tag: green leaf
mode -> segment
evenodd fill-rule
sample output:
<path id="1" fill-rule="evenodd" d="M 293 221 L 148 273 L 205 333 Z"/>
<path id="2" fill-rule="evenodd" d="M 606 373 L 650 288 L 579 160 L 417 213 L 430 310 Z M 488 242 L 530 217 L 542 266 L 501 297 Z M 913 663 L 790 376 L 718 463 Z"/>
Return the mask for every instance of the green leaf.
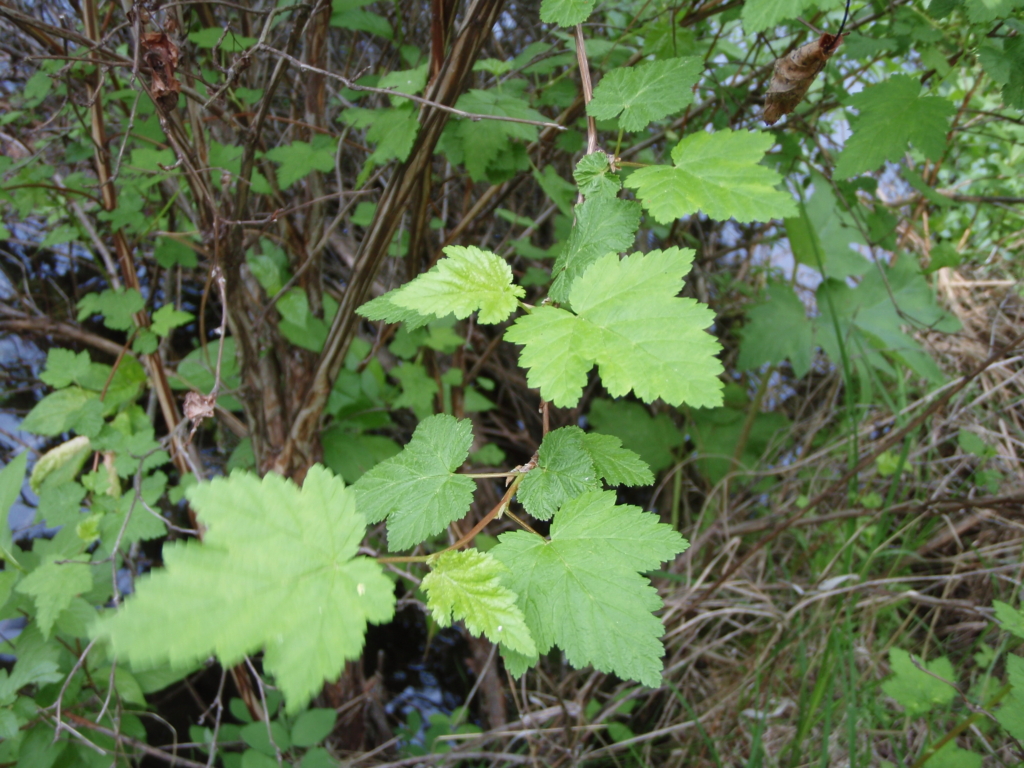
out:
<path id="1" fill-rule="evenodd" d="M 367 157 L 363 168 L 357 178 L 357 186 L 361 186 L 369 176 L 374 168 L 386 164 L 392 160 L 402 162 L 408 158 L 419 130 L 418 106 L 406 99 L 394 99 L 404 102 L 401 106 L 377 109 L 351 108 L 344 110 L 338 118 L 358 129 L 367 129 L 366 141 L 376 145 L 373 152 Z"/>
<path id="2" fill-rule="evenodd" d="M 582 444 L 583 432 L 579 427 L 565 427 L 549 432 L 544 438 L 538 451 L 537 466 L 529 471 L 523 479 L 517 491 L 517 497 L 529 514 L 540 520 L 549 520 L 562 505 L 588 491 L 600 490 L 601 486 L 593 460 Z"/>
<path id="3" fill-rule="evenodd" d="M 790 422 L 783 414 L 774 412 L 756 414 L 749 427 L 745 427 L 748 413 L 745 409 L 724 407 L 715 409 L 695 410 L 691 412 L 692 427 L 691 436 L 695 443 L 700 457 L 696 465 L 712 484 L 716 484 L 730 472 L 757 466 L 767 448 L 785 434 Z M 740 457 L 735 458 L 736 448 L 746 429 L 746 441 Z"/>
<path id="4" fill-rule="evenodd" d="M 586 198 L 595 197 L 610 197 L 614 198 L 622 187 L 622 183 L 617 174 L 613 173 L 610 167 L 607 155 L 602 152 L 594 152 L 583 157 L 576 166 L 573 174 L 579 188 L 579 192 Z"/>
<path id="5" fill-rule="evenodd" d="M 554 281 L 549 292 L 551 299 L 561 303 L 567 303 L 572 285 L 597 259 L 609 253 L 617 253 L 625 251 L 633 245 L 641 214 L 639 203 L 606 196 L 593 196 L 575 208 L 576 219 L 565 247 L 556 260 L 553 270 Z"/>
<path id="6" fill-rule="evenodd" d="M 626 448 L 636 452 L 656 473 L 671 465 L 675 459 L 671 450 L 685 443 L 685 438 L 667 414 L 661 412 L 654 417 L 640 403 L 623 400 L 615 401 L 599 398 L 592 401 L 588 419 L 595 430 L 618 437 Z"/>
<path id="7" fill-rule="evenodd" d="M 20 496 L 26 470 L 28 451 L 23 451 L 11 460 L 7 464 L 0 472 L 0 554 L 4 560 L 14 563 L 19 562 L 13 555 L 13 542 L 9 519 L 10 509 Z M 0 606 L 6 601 L 0 601 Z"/>
<path id="8" fill-rule="evenodd" d="M 505 260 L 496 254 L 471 246 L 452 246 L 444 248 L 445 256 L 431 269 L 388 295 L 392 304 L 425 316 L 444 317 L 453 313 L 457 319 L 467 318 L 472 312 L 479 310 L 479 323 L 494 324 L 505 321 L 517 308 L 517 299 L 525 295 L 525 290 L 513 284 L 512 270 Z"/>
<path id="9" fill-rule="evenodd" d="M 542 0 L 540 14 L 541 21 L 548 24 L 555 24 L 565 27 L 570 27 L 581 23 L 587 19 L 593 11 L 595 0 Z"/>
<path id="10" fill-rule="evenodd" d="M 632 67 L 619 67 L 606 74 L 595 89 L 592 100 L 587 106 L 587 114 L 599 120 L 608 120 L 618 116 L 621 130 L 633 132 L 642 130 L 652 122 L 678 112 L 693 102 L 693 87 L 697 82 L 705 65 L 701 57 L 688 57 L 641 63 Z"/>
<path id="11" fill-rule="evenodd" d="M 1002 626 L 1002 628 L 1019 638 L 1024 639 L 1024 612 L 1015 609 L 1007 603 L 996 600 L 992 602 L 996 619 Z M 0 509 L 2 509 L 2 499 L 0 499 Z"/>
<path id="12" fill-rule="evenodd" d="M 392 404 L 393 408 L 409 407 L 421 421 L 433 414 L 435 401 L 438 390 L 438 385 L 435 379 L 427 373 L 425 366 L 417 363 L 406 363 L 392 369 L 389 373 L 401 383 L 402 393 Z"/>
<path id="13" fill-rule="evenodd" d="M 78 320 L 82 321 L 94 314 L 102 314 L 104 318 L 104 323 L 109 329 L 127 331 L 133 327 L 133 314 L 141 311 L 144 307 L 145 303 L 140 293 L 136 289 L 118 290 L 108 289 L 100 293 L 88 293 L 78 303 Z"/>
<path id="14" fill-rule="evenodd" d="M 87 391 L 78 387 L 69 387 L 52 393 L 46 396 L 31 410 L 22 423 L 21 428 L 28 432 L 45 436 L 55 436 L 67 431 L 72 430 L 91 437 L 97 435 L 103 424 L 103 407 L 98 398 L 97 393 Z"/>
<path id="15" fill-rule="evenodd" d="M 186 324 L 195 319 L 194 315 L 188 312 L 175 309 L 173 304 L 166 304 L 152 314 L 152 321 L 151 330 L 159 336 L 166 336 L 175 328 Z"/>
<path id="16" fill-rule="evenodd" d="M 903 706 L 909 716 L 916 717 L 924 714 L 938 706 L 946 706 L 953 701 L 956 691 L 953 686 L 943 682 L 917 668 L 906 651 L 893 647 L 890 651 L 890 664 L 894 675 L 882 683 L 882 688 L 885 693 Z M 941 657 L 933 661 L 923 664 L 925 669 L 954 684 L 957 680 L 952 665 L 946 657 Z"/>
<path id="17" fill-rule="evenodd" d="M 187 269 L 193 268 L 198 265 L 198 259 L 195 251 L 176 239 L 169 237 L 158 237 L 154 252 L 154 256 L 158 264 L 167 269 L 179 265 Z"/>
<path id="18" fill-rule="evenodd" d="M 278 182 L 282 191 L 314 171 L 329 172 L 334 170 L 337 147 L 333 138 L 317 134 L 311 143 L 296 141 L 290 144 L 273 148 L 266 153 L 267 157 L 280 165 L 277 172 Z"/>
<path id="19" fill-rule="evenodd" d="M 590 369 L 597 363 L 605 387 L 614 397 L 632 391 L 648 403 L 659 397 L 672 405 L 713 406 L 721 403 L 721 363 L 714 357 L 720 345 L 703 330 L 714 320 L 710 310 L 691 299 L 677 298 L 683 278 L 692 264 L 693 252 L 673 248 L 644 255 L 637 253 L 620 260 L 614 253 L 597 260 L 573 285 L 569 297 L 575 313 L 545 305 L 518 319 L 505 335 L 507 340 L 524 345 L 519 364 L 529 369 L 528 383 L 540 389 L 542 397 L 560 407 L 574 407 L 580 398 Z"/>
<path id="20" fill-rule="evenodd" d="M 51 629 L 59 614 L 70 605 L 73 598 L 91 589 L 93 584 L 92 571 L 88 564 L 90 556 L 84 555 L 68 558 L 59 554 L 51 554 L 46 556 L 38 567 L 16 585 L 15 591 L 32 596 L 37 608 L 36 620 L 45 639 L 49 639 Z"/>
<path id="21" fill-rule="evenodd" d="M 211 27 L 192 32 L 188 36 L 188 40 L 200 48 L 212 49 L 219 44 L 220 50 L 230 53 L 235 53 L 243 51 L 256 44 L 258 39 L 236 34 L 234 31 Z"/>
<path id="22" fill-rule="evenodd" d="M 421 586 L 427 594 L 427 605 L 440 628 L 450 626 L 453 620 L 463 620 L 470 633 L 476 636 L 484 635 L 494 642 L 528 656 L 535 656 L 537 652 L 521 610 L 516 604 L 517 596 L 499 582 L 506 567 L 491 555 L 475 549 L 461 551 L 444 551 L 432 564 L 432 570 L 423 580 Z"/>
<path id="23" fill-rule="evenodd" d="M 986 24 L 1001 18 L 1006 18 L 1016 9 L 1024 7 L 1024 0 L 971 0 L 965 3 L 969 20 L 976 24 Z"/>
<path id="24" fill-rule="evenodd" d="M 761 32 L 782 22 L 800 17 L 812 8 L 824 10 L 842 6 L 842 0 L 748 0 L 744 4 L 742 13 L 743 27 L 749 33 Z"/>
<path id="25" fill-rule="evenodd" d="M 38 458 L 33 468 L 30 479 L 30 487 L 34 493 L 39 493 L 45 481 L 50 477 L 61 485 L 65 485 L 76 476 L 91 451 L 91 443 L 89 438 L 84 436 L 78 436 L 51 449 Z M 3 500 L 0 496 L 0 509 L 3 508 Z"/>
<path id="26" fill-rule="evenodd" d="M 1007 674 L 1012 688 L 1010 694 L 996 713 L 996 719 L 1017 740 L 1024 739 L 1024 658 L 1009 653 L 1006 657 Z"/>
<path id="27" fill-rule="evenodd" d="M 861 226 L 837 199 L 828 181 L 816 173 L 811 176 L 814 186 L 814 192 L 806 204 L 798 204 L 798 216 L 784 219 L 786 230 L 794 257 L 798 262 L 814 269 L 826 277 L 841 280 L 845 278 L 862 275 L 870 269 L 871 263 L 860 253 L 854 250 L 853 246 L 867 246 L 868 242 L 862 233 Z"/>
<path id="28" fill-rule="evenodd" d="M 917 79 L 904 75 L 894 75 L 885 81 L 868 87 L 850 97 L 846 103 L 859 111 L 859 117 L 852 121 L 853 134 L 838 157 L 834 175 L 838 178 L 847 178 L 868 171 L 874 171 L 885 161 L 897 162 L 906 150 L 908 143 L 931 159 L 938 159 L 945 150 L 948 119 L 955 111 L 955 106 L 944 97 L 920 96 L 921 84 Z M 907 119 L 907 115 L 913 115 L 913 119 Z"/>
<path id="29" fill-rule="evenodd" d="M 263 664 L 285 696 L 287 713 L 298 713 L 327 680 L 338 677 L 346 661 L 361 656 L 367 623 L 387 623 L 394 614 L 394 587 L 375 561 L 355 555 L 365 532 L 365 517 L 356 511 L 355 494 L 323 467 L 311 467 L 301 488 L 272 472 L 263 478 L 240 472 L 190 487 L 186 494 L 207 530 L 203 542 L 165 544 L 163 551 L 165 567 L 136 581 L 136 594 L 119 610 L 93 625 L 92 636 L 108 641 L 114 655 L 144 669 L 162 665 L 185 667 L 215 654 L 225 666 L 238 663 L 246 655 L 264 649 Z M 166 633 L 169 626 L 176 627 L 172 637 Z"/>
<path id="30" fill-rule="evenodd" d="M 366 473 L 353 487 L 359 507 L 371 524 L 388 519 L 388 544 L 391 551 L 409 548 L 444 530 L 447 525 L 465 515 L 472 501 L 475 484 L 472 478 L 455 474 L 455 470 L 465 461 L 473 439 L 471 422 L 442 414 L 429 417 L 420 422 L 410 442 L 401 453 L 382 462 Z"/>
<path id="31" fill-rule="evenodd" d="M 611 486 L 625 485 L 630 486 L 650 485 L 655 481 L 649 466 L 635 452 L 623 447 L 620 439 L 612 435 L 604 435 L 596 433 L 587 433 L 582 436 L 582 447 L 590 456 L 598 473 Z"/>
<path id="32" fill-rule="evenodd" d="M 767 363 L 777 364 L 789 359 L 796 377 L 801 378 L 809 372 L 814 354 L 812 326 L 803 303 L 787 283 L 770 283 L 766 293 L 765 301 L 748 309 L 746 321 L 741 332 L 742 339 L 736 367 L 744 370 L 757 369 Z"/>
<path id="33" fill-rule="evenodd" d="M 41 381 L 56 389 L 60 389 L 68 386 L 72 383 L 80 380 L 88 374 L 91 360 L 87 351 L 76 353 L 71 350 L 56 347 L 52 347 L 48 350 L 45 370 L 39 376 Z"/>
<path id="34" fill-rule="evenodd" d="M 291 742 L 293 746 L 303 748 L 315 746 L 323 741 L 332 731 L 337 720 L 337 713 L 334 709 L 314 708 L 302 713 L 297 719 L 291 730 Z"/>
<path id="35" fill-rule="evenodd" d="M 384 321 L 390 323 L 397 323 L 404 322 L 408 330 L 414 330 L 423 326 L 430 322 L 431 318 L 415 311 L 395 304 L 393 300 L 399 288 L 370 301 L 358 308 L 357 313 L 372 321 Z"/>
<path id="36" fill-rule="evenodd" d="M 626 179 L 625 186 L 636 190 L 644 206 L 660 224 L 668 224 L 676 219 L 702 211 L 710 218 L 720 220 L 733 218 L 740 222 L 763 221 L 792 215 L 796 210 L 790 194 L 774 189 L 782 181 L 777 173 L 759 162 L 775 140 L 770 132 L 736 132 L 726 129 L 714 133 L 698 132 L 683 139 L 672 152 L 673 167 L 657 166 L 638 169 Z"/>
<path id="37" fill-rule="evenodd" d="M 981 768 L 983 761 L 983 755 L 960 748 L 954 740 L 946 743 L 942 747 L 929 757 L 927 762 L 928 768 Z"/>
<path id="38" fill-rule="evenodd" d="M 573 667 L 588 665 L 652 687 L 660 686 L 663 624 L 651 613 L 662 606 L 656 591 L 637 571 L 652 570 L 688 547 L 687 542 L 655 516 L 632 506 L 616 506 L 614 491 L 591 491 L 567 503 L 555 516 L 549 541 L 524 531 L 503 534 L 491 553 L 508 568 L 503 580 L 516 593 L 528 627 L 540 653 L 546 653 L 554 644 L 563 649 Z"/>

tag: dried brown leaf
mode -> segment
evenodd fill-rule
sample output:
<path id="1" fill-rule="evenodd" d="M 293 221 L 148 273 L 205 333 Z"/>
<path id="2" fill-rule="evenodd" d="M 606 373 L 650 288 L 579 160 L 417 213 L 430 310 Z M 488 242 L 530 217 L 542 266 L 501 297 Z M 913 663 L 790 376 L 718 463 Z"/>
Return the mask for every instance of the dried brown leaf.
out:
<path id="1" fill-rule="evenodd" d="M 823 69 L 829 59 L 836 51 L 842 40 L 842 36 L 823 34 L 819 39 L 808 43 L 794 50 L 787 55 L 776 60 L 763 111 L 763 119 L 767 125 L 772 125 L 782 116 L 790 113 L 803 99 L 818 73 Z"/>
<path id="2" fill-rule="evenodd" d="M 179 57 L 178 48 L 164 32 L 149 32 L 141 35 L 141 43 L 143 60 L 150 69 L 152 74 L 151 90 L 154 101 L 166 111 L 176 107 L 181 86 L 175 76 Z"/>

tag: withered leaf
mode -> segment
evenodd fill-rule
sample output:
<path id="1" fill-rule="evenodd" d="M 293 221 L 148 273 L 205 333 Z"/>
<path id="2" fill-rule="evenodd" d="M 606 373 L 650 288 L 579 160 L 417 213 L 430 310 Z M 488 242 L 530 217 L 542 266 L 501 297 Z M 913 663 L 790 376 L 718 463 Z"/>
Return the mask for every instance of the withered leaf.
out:
<path id="1" fill-rule="evenodd" d="M 823 34 L 819 39 L 808 43 L 777 59 L 774 65 L 773 76 L 768 89 L 763 114 L 763 119 L 767 125 L 772 125 L 782 116 L 790 113 L 802 101 L 815 78 L 838 48 L 842 40 L 840 35 Z"/>
<path id="2" fill-rule="evenodd" d="M 150 68 L 152 76 L 151 91 L 154 101 L 166 111 L 176 107 L 181 86 L 175 76 L 179 55 L 178 48 L 164 32 L 148 32 L 141 36 L 141 42 L 143 61 Z"/>

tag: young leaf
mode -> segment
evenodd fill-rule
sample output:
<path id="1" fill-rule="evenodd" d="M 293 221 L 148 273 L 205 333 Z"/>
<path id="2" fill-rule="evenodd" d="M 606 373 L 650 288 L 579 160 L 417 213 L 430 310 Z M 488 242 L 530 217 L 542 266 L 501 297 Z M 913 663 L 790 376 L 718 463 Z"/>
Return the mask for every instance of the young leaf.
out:
<path id="1" fill-rule="evenodd" d="M 881 684 L 885 693 L 904 707 L 908 715 L 915 717 L 926 713 L 937 706 L 945 706 L 952 702 L 956 692 L 953 686 L 943 682 L 917 668 L 912 661 L 908 652 L 898 648 L 891 648 L 890 653 L 890 664 L 894 674 Z M 933 661 L 921 664 L 925 669 L 952 683 L 956 682 L 955 673 L 951 664 L 946 657 L 941 657 Z"/>
<path id="2" fill-rule="evenodd" d="M 874 171 L 886 160 L 895 162 L 903 155 L 909 143 L 929 158 L 938 159 L 945 149 L 948 118 L 955 110 L 954 104 L 942 97 L 920 96 L 921 86 L 917 79 L 904 75 L 894 75 L 885 81 L 868 87 L 850 97 L 847 103 L 861 113 L 853 122 L 853 134 L 838 157 L 835 172 L 836 178 L 847 178 L 868 171 Z"/>
<path id="3" fill-rule="evenodd" d="M 772 283 L 767 290 L 765 301 L 747 310 L 747 320 L 741 332 L 742 340 L 737 364 L 738 368 L 747 370 L 759 368 L 766 363 L 780 363 L 788 359 L 791 363 L 796 377 L 801 378 L 809 372 L 814 352 L 812 326 L 803 303 L 787 283 Z"/>
<path id="4" fill-rule="evenodd" d="M 638 571 L 649 571 L 687 548 L 687 542 L 655 516 L 632 506 L 616 506 L 614 491 L 591 491 L 570 501 L 554 516 L 550 541 L 523 531 L 503 534 L 491 554 L 509 568 L 502 580 L 515 592 L 540 654 L 557 644 L 576 668 L 586 665 L 655 687 L 660 686 L 663 625 L 651 612 L 661 607 L 660 597 Z"/>
<path id="5" fill-rule="evenodd" d="M 517 497 L 529 514 L 540 520 L 549 520 L 563 504 L 587 491 L 600 490 L 601 486 L 592 458 L 582 445 L 583 431 L 577 427 L 564 427 L 548 433 L 544 438 L 538 452 L 537 466 L 529 471 L 523 479 L 517 491 Z"/>
<path id="6" fill-rule="evenodd" d="M 43 562 L 17 584 L 16 591 L 29 595 L 33 598 L 37 608 L 36 619 L 44 638 L 48 639 L 54 623 L 61 612 L 70 605 L 73 598 L 91 589 L 93 584 L 92 571 L 88 565 L 89 555 L 82 555 L 70 558 L 59 554 L 50 554 L 45 557 Z"/>
<path id="7" fill-rule="evenodd" d="M 565 27 L 575 26 L 586 20 L 592 12 L 595 4 L 595 0 L 542 0 L 540 14 L 541 21 L 548 24 L 555 24 Z"/>
<path id="8" fill-rule="evenodd" d="M 641 214 L 640 205 L 636 202 L 619 199 L 613 196 L 593 196 L 575 208 L 576 219 L 565 247 L 557 258 L 552 273 L 555 279 L 548 294 L 552 300 L 562 303 L 567 301 L 573 284 L 598 258 L 607 254 L 625 251 L 633 245 Z"/>
<path id="9" fill-rule="evenodd" d="M 625 180 L 625 187 L 636 189 L 644 206 L 660 224 L 669 224 L 675 219 L 703 211 L 709 218 L 721 220 L 733 218 L 740 222 L 763 221 L 794 214 L 795 207 L 789 194 L 773 188 L 782 180 L 777 173 L 758 163 L 775 140 L 770 133 L 733 131 L 726 129 L 713 133 L 698 132 L 683 139 L 672 152 L 673 166 L 655 166 L 638 169 Z"/>
<path id="10" fill-rule="evenodd" d="M 337 677 L 347 660 L 358 658 L 363 647 L 367 622 L 379 624 L 390 620 L 394 612 L 394 588 L 377 563 L 355 554 L 365 533 L 365 517 L 357 512 L 353 491 L 319 464 L 310 469 L 301 488 L 274 473 L 260 478 L 241 472 L 190 487 L 186 494 L 207 530 L 203 542 L 165 544 L 163 551 L 165 567 L 137 580 L 136 592 L 119 611 L 104 617 L 92 627 L 92 636 L 109 642 L 114 655 L 144 669 L 166 664 L 180 669 L 215 654 L 226 667 L 264 648 L 263 664 L 285 695 L 287 713 L 299 713 L 326 680 Z M 174 627 L 173 643 L 168 640 L 168 627 Z"/>
<path id="11" fill-rule="evenodd" d="M 393 300 L 400 288 L 369 301 L 358 308 L 355 312 L 372 321 L 384 321 L 390 323 L 397 323 L 404 322 L 408 330 L 414 330 L 426 325 L 432 317 L 422 315 L 414 310 L 399 306 Z"/>
<path id="12" fill-rule="evenodd" d="M 607 155 L 602 152 L 595 152 L 586 155 L 578 162 L 573 173 L 580 192 L 585 198 L 596 197 L 608 197 L 615 198 L 622 186 L 621 181 L 617 175 L 612 172 Z"/>
<path id="13" fill-rule="evenodd" d="M 133 324 L 133 315 L 144 308 L 145 303 L 140 293 L 136 289 L 119 290 L 107 289 L 100 293 L 87 293 L 78 303 L 78 320 L 82 321 L 94 314 L 102 314 L 104 318 L 104 323 L 109 329 L 125 331 L 129 330 Z"/>
<path id="14" fill-rule="evenodd" d="M 472 312 L 479 310 L 479 322 L 486 324 L 501 323 L 515 311 L 518 299 L 525 295 L 525 291 L 514 284 L 511 269 L 506 261 L 496 254 L 471 246 L 451 246 L 444 248 L 445 256 L 432 269 L 388 295 L 393 305 L 427 316 L 443 317 L 453 313 L 459 319 L 467 318 Z"/>
<path id="15" fill-rule="evenodd" d="M 152 332 L 160 336 L 166 336 L 175 328 L 186 324 L 195 319 L 193 314 L 188 312 L 175 309 L 173 304 L 166 304 L 153 313 L 151 328 Z"/>
<path id="16" fill-rule="evenodd" d="M 90 437 L 96 436 L 103 425 L 103 407 L 98 398 L 97 393 L 87 391 L 78 387 L 69 387 L 49 394 L 33 407 L 22 423 L 21 428 L 28 432 L 45 436 L 55 436 L 69 430 L 73 430 Z"/>
<path id="17" fill-rule="evenodd" d="M 608 72 L 595 89 L 592 100 L 587 106 L 587 114 L 597 119 L 606 120 L 619 116 L 619 125 L 622 130 L 631 132 L 643 130 L 650 123 L 676 113 L 693 102 L 693 89 L 704 67 L 702 57 L 688 57 L 641 63 L 633 67 L 620 67 Z"/>
<path id="18" fill-rule="evenodd" d="M 444 551 L 433 564 L 431 572 L 424 578 L 421 585 L 428 595 L 427 605 L 438 625 L 442 627 L 450 626 L 453 619 L 464 621 L 467 629 L 475 636 L 486 635 L 491 641 L 529 656 L 535 656 L 537 652 L 521 610 L 516 604 L 516 595 L 500 584 L 500 575 L 507 569 L 490 554 L 471 549 L 464 551 Z"/>
<path id="19" fill-rule="evenodd" d="M 595 433 L 587 433 L 582 436 L 582 447 L 590 456 L 598 473 L 611 486 L 625 485 L 630 486 L 651 485 L 655 480 L 649 466 L 636 453 L 623 447 L 620 439 L 614 436 Z"/>
<path id="20" fill-rule="evenodd" d="M 39 376 L 41 381 L 56 389 L 64 388 L 88 375 L 91 359 L 87 351 L 76 353 L 71 350 L 56 347 L 52 347 L 48 350 L 45 370 Z"/>
<path id="21" fill-rule="evenodd" d="M 1006 630 L 1019 638 L 1024 639 L 1024 612 L 1014 609 L 1009 604 L 996 600 L 993 604 L 996 619 L 1002 626 Z M 2 508 L 2 500 L 0 500 L 0 508 Z M 1024 686 L 1021 692 L 1024 695 Z M 963 433 L 970 435 L 974 435 L 971 433 Z"/>
<path id="22" fill-rule="evenodd" d="M 644 255 L 637 253 L 620 260 L 614 253 L 597 260 L 573 285 L 569 297 L 575 313 L 545 305 L 518 319 L 505 335 L 507 340 L 524 345 L 519 362 L 528 369 L 529 386 L 540 388 L 542 397 L 561 407 L 573 407 L 579 400 L 590 369 L 597 363 L 605 387 L 614 397 L 632 391 L 648 403 L 659 397 L 674 406 L 684 402 L 696 407 L 720 405 L 721 401 L 720 362 L 714 357 L 720 345 L 703 330 L 714 320 L 710 310 L 691 299 L 677 298 L 683 278 L 692 264 L 693 252 L 673 248 Z"/>
<path id="23" fill-rule="evenodd" d="M 429 417 L 420 422 L 409 444 L 397 455 L 378 464 L 361 477 L 353 487 L 359 508 L 371 524 L 387 519 L 389 549 L 393 551 L 408 548 L 443 530 L 450 523 L 464 516 L 469 508 L 475 488 L 473 478 L 453 473 L 466 459 L 472 440 L 471 422 L 442 414 Z"/>
<path id="24" fill-rule="evenodd" d="M 334 171 L 337 147 L 333 138 L 317 134 L 311 143 L 297 140 L 291 144 L 275 147 L 267 151 L 266 156 L 280 166 L 277 172 L 278 182 L 281 189 L 285 189 L 315 170 L 325 172 Z"/>

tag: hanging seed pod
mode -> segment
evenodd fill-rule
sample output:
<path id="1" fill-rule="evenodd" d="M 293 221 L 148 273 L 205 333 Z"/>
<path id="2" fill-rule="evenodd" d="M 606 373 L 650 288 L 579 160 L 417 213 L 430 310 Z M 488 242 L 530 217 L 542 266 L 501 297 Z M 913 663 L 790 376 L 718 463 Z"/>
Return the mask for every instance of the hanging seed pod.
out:
<path id="1" fill-rule="evenodd" d="M 829 58 L 835 53 L 842 41 L 842 35 L 832 35 L 825 33 L 817 40 L 808 43 L 777 59 L 774 66 L 774 71 L 766 97 L 763 118 L 767 125 L 772 125 L 781 117 L 793 111 L 803 99 L 817 75 L 825 66 Z"/>

